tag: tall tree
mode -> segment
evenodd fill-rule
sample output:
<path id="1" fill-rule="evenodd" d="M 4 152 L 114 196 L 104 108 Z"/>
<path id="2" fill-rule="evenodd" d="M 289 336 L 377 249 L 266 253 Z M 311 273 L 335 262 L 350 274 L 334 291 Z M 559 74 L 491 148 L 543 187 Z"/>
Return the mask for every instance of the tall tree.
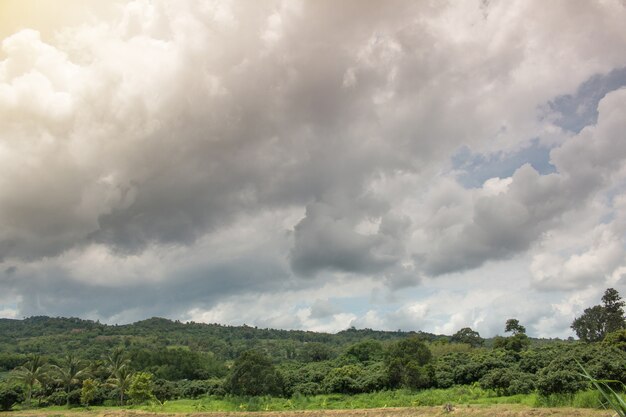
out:
<path id="1" fill-rule="evenodd" d="M 125 393 L 130 385 L 133 373 L 130 367 L 130 360 L 123 348 L 119 347 L 114 350 L 111 354 L 107 356 L 106 361 L 110 372 L 110 376 L 107 382 L 117 388 L 119 392 L 119 399 L 120 405 L 124 405 Z"/>
<path id="2" fill-rule="evenodd" d="M 481 338 L 479 332 L 475 331 L 468 327 L 465 327 L 456 332 L 451 338 L 451 342 L 456 343 L 463 343 L 468 344 L 473 347 L 478 347 L 483 345 L 484 339 Z"/>
<path id="3" fill-rule="evenodd" d="M 502 348 L 509 351 L 520 352 L 530 346 L 530 340 L 526 334 L 526 328 L 522 325 L 521 325 L 517 319 L 510 319 L 506 321 L 505 328 L 505 332 L 513 334 L 509 337 L 495 336 L 493 344 L 494 348 Z"/>
<path id="4" fill-rule="evenodd" d="M 132 381 L 133 373 L 128 367 L 123 367 L 111 375 L 112 376 L 106 381 L 111 385 L 117 388 L 119 393 L 119 404 L 124 406 L 125 395 L 129 388 Z"/>
<path id="5" fill-rule="evenodd" d="M 519 320 L 515 319 L 509 319 L 506 321 L 505 328 L 505 332 L 512 332 L 513 335 L 524 334 L 526 333 L 526 328 L 519 323 Z"/>
<path id="6" fill-rule="evenodd" d="M 430 382 L 430 376 L 425 366 L 432 359 L 432 354 L 424 342 L 418 336 L 413 336 L 402 340 L 391 345 L 388 350 L 385 360 L 388 379 L 392 387 L 397 387 L 401 386 L 413 389 L 425 388 Z"/>
<path id="7" fill-rule="evenodd" d="M 35 354 L 31 359 L 24 364 L 16 368 L 12 372 L 12 377 L 16 380 L 26 385 L 26 402 L 28 406 L 30 406 L 33 388 L 35 384 L 40 383 L 46 378 L 49 368 L 45 363 L 41 356 Z"/>
<path id="8" fill-rule="evenodd" d="M 626 324 L 623 307 L 626 303 L 621 298 L 618 292 L 612 288 L 608 288 L 605 292 L 602 298 L 606 316 L 606 320 L 605 329 L 607 334 L 622 329 L 626 328 Z"/>
<path id="9" fill-rule="evenodd" d="M 607 334 L 622 329 L 626 328 L 626 321 L 623 308 L 625 304 L 616 290 L 612 288 L 608 288 L 605 292 L 602 298 L 602 305 L 598 305 L 585 309 L 582 315 L 573 321 L 571 327 L 580 339 L 587 342 L 595 342 L 603 340 Z"/>
<path id="10" fill-rule="evenodd" d="M 237 395 L 257 396 L 262 395 L 281 395 L 283 388 L 283 380 L 281 375 L 275 368 L 270 358 L 262 352 L 255 350 L 250 350 L 242 353 L 235 361 L 230 374 L 225 382 L 225 387 L 228 392 Z"/>

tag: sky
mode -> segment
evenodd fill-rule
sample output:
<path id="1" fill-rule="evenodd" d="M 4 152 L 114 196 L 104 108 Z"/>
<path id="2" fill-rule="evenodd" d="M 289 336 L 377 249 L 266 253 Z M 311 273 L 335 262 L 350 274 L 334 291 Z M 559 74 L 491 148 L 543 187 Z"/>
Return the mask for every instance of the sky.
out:
<path id="1" fill-rule="evenodd" d="M 123 324 L 155 316 L 186 321 L 334 332 L 349 328 L 419 330 L 447 335 L 469 326 L 485 337 L 503 334 L 506 319 L 517 318 L 533 337 L 570 337 L 570 323 L 612 286 L 626 296 L 626 104 L 626 4 L 622 1 L 329 1 L 155 1 L 2 0 L 0 12 L 0 317 L 70 316 Z"/>

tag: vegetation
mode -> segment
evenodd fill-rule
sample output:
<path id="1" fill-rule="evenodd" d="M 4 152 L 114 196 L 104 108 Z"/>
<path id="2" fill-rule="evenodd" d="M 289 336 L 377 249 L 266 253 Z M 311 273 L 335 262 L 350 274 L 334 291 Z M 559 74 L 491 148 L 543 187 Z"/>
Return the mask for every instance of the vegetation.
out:
<path id="1" fill-rule="evenodd" d="M 623 308 L 625 303 L 614 288 L 608 288 L 602 298 L 602 305 L 598 305 L 585 309 L 584 314 L 574 320 L 571 327 L 582 341 L 595 342 L 602 341 L 607 334 L 621 330 L 626 328 L 626 321 Z"/>
<path id="2" fill-rule="evenodd" d="M 590 379 L 578 369 L 577 361 L 598 381 L 626 381 L 626 330 L 623 326 L 623 302 L 615 290 L 608 289 L 603 298 L 602 314 L 584 318 L 590 328 L 603 329 L 603 340 L 539 340 L 528 337 L 524 326 L 516 319 L 506 320 L 503 329 L 508 335 L 485 340 L 471 328 L 463 328 L 450 337 L 418 332 L 389 332 L 350 329 L 334 334 L 173 322 L 165 319 L 152 319 L 125 326 L 109 326 L 86 320 L 38 317 L 21 320 L 0 320 L 0 371 L 5 371 L 6 379 L 0 378 L 0 407 L 5 410 L 18 406 L 121 406 L 128 402 L 133 406 L 165 408 L 165 404 L 192 404 L 207 410 L 344 408 L 442 404 L 511 402 L 529 405 L 571 405 L 598 406 L 602 398 L 599 392 L 590 390 Z M 606 383 L 619 399 L 623 384 Z"/>

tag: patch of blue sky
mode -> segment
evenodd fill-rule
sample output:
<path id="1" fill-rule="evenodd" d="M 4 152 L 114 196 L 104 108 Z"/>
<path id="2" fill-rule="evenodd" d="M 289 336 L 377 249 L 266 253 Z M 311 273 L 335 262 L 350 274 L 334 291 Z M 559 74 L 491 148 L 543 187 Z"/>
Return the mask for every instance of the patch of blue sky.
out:
<path id="1" fill-rule="evenodd" d="M 555 124 L 564 129 L 577 133 L 586 126 L 596 124 L 598 115 L 597 107 L 600 100 L 608 93 L 622 87 L 626 86 L 626 68 L 619 68 L 612 71 L 607 74 L 598 74 L 591 77 L 579 86 L 575 93 L 557 97 L 552 101 L 548 103 L 550 110 L 558 114 Z"/>
<path id="2" fill-rule="evenodd" d="M 457 172 L 457 179 L 465 188 L 476 188 L 481 186 L 487 180 L 494 177 L 503 178 L 509 177 L 518 169 L 525 164 L 529 164 L 541 174 L 547 174 L 555 172 L 555 168 L 550 162 L 550 155 L 551 148 L 542 144 L 536 139 L 531 141 L 529 146 L 512 153 L 504 152 L 499 152 L 487 155 L 480 153 L 473 153 L 470 148 L 465 146 L 459 149 L 452 158 L 453 169 Z"/>

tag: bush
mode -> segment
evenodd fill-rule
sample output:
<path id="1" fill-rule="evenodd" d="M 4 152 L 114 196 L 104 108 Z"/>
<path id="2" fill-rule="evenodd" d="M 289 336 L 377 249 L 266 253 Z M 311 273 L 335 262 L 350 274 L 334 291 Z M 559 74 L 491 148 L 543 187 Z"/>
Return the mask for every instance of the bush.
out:
<path id="1" fill-rule="evenodd" d="M 302 396 L 313 396 L 318 395 L 323 393 L 322 387 L 319 383 L 313 382 L 306 382 L 297 384 L 293 388 L 293 397 Z"/>
<path id="2" fill-rule="evenodd" d="M 129 397 L 133 403 L 138 404 L 144 403 L 154 398 L 153 389 L 153 375 L 149 373 L 143 372 L 137 372 L 132 376 L 131 381 L 128 392 Z"/>
<path id="3" fill-rule="evenodd" d="M 346 365 L 341 367 L 332 369 L 330 373 L 325 378 L 322 385 L 325 392 L 330 393 L 338 393 L 353 394 L 362 392 L 362 386 L 359 384 L 364 375 L 363 368 L 357 365 Z"/>
<path id="4" fill-rule="evenodd" d="M 175 383 L 167 380 L 161 379 L 156 379 L 153 384 L 153 391 L 154 395 L 158 400 L 162 402 L 178 398 L 182 395 L 178 385 Z"/>
<path id="5" fill-rule="evenodd" d="M 545 396 L 549 396 L 552 394 L 571 394 L 587 388 L 588 384 L 577 372 L 569 369 L 553 369 L 545 368 L 540 373 L 537 382 L 537 388 L 540 395 Z"/>
<path id="6" fill-rule="evenodd" d="M 480 379 L 480 384 L 481 388 L 494 390 L 500 396 L 506 396 L 518 394 L 528 394 L 534 390 L 534 379 L 533 375 L 508 368 L 492 369 Z"/>
<path id="7" fill-rule="evenodd" d="M 54 392 L 45 399 L 45 402 L 50 405 L 55 405 L 59 406 L 64 405 L 67 403 L 67 394 L 65 391 L 59 390 L 61 391 L 56 391 Z"/>
<path id="8" fill-rule="evenodd" d="M 270 358 L 263 353 L 255 350 L 251 350 L 243 353 L 235 362 L 230 374 L 225 382 L 224 387 L 228 393 L 241 396 L 282 395 L 283 391 L 283 384 L 282 375 L 277 371 L 272 363 Z"/>
<path id="9" fill-rule="evenodd" d="M 92 404 L 97 392 L 98 387 L 98 383 L 92 379 L 85 379 L 82 384 L 80 399 L 81 403 L 87 407 Z"/>
<path id="10" fill-rule="evenodd" d="M 12 386 L 4 384 L 0 384 L 0 410 L 5 411 L 10 411 L 13 405 L 20 402 L 24 400 L 23 392 L 19 386 Z"/>
<path id="11" fill-rule="evenodd" d="M 207 380 L 183 381 L 178 381 L 178 394 L 184 398 L 190 398 L 194 399 L 205 396 L 210 395 L 222 396 L 226 394 L 223 381 L 219 379 L 211 379 Z"/>

